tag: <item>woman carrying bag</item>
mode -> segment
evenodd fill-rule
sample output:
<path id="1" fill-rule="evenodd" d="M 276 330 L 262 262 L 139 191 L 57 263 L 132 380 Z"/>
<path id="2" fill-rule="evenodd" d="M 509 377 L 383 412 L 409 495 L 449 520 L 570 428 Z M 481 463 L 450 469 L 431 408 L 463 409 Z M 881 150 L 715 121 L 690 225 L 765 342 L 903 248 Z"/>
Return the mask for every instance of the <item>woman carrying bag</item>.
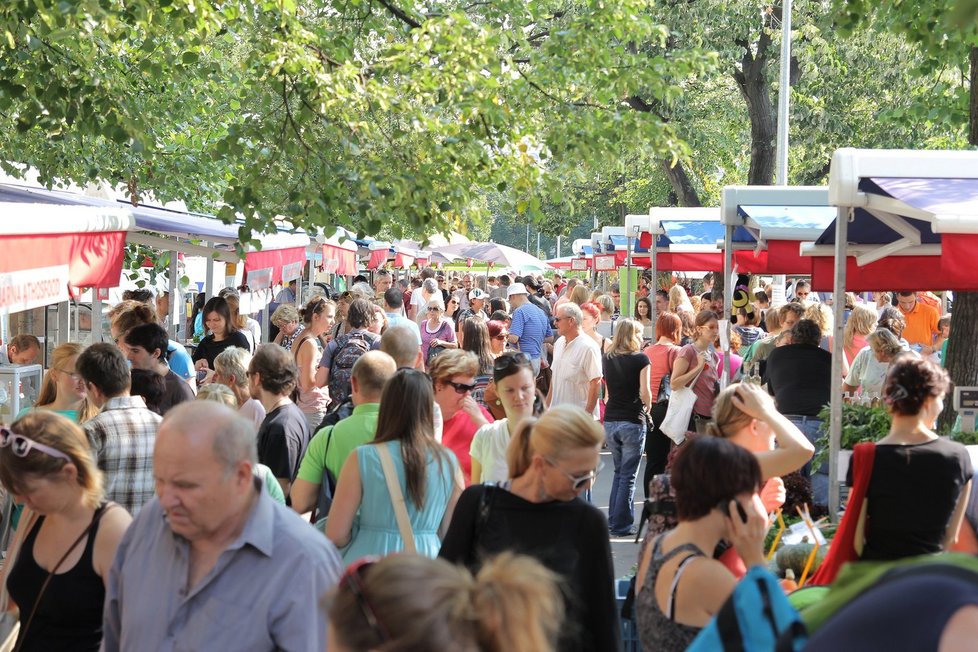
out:
<path id="1" fill-rule="evenodd" d="M 341 470 L 325 530 L 326 535 L 341 550 L 345 562 L 350 563 L 367 555 L 383 555 L 404 550 L 415 550 L 420 554 L 435 558 L 441 545 L 441 536 L 446 531 L 456 503 L 464 485 L 457 461 L 451 451 L 435 441 L 433 434 L 433 412 L 434 398 L 431 382 L 424 373 L 410 369 L 401 369 L 386 383 L 381 399 L 375 438 L 371 444 L 359 447 L 348 457 Z"/>
<path id="2" fill-rule="evenodd" d="M 695 339 L 684 347 L 676 357 L 671 376 L 672 395 L 669 408 L 661 429 L 674 441 L 681 443 L 684 438 L 682 427 L 688 422 L 686 430 L 694 430 L 698 434 L 704 434 L 711 418 L 713 406 L 718 392 L 718 382 L 717 367 L 719 360 L 713 344 L 718 334 L 718 318 L 714 312 L 708 310 L 698 313 L 694 321 Z"/>
<path id="3" fill-rule="evenodd" d="M 648 434 L 646 438 L 645 451 L 647 457 L 643 485 L 647 498 L 649 484 L 654 476 L 664 473 L 672 442 L 660 429 L 660 425 L 665 417 L 671 392 L 671 375 L 674 363 L 682 347 L 678 345 L 682 336 L 682 322 L 679 316 L 670 312 L 664 312 L 658 318 L 656 324 L 656 342 L 643 351 L 650 361 L 650 383 L 654 404 L 650 414 Z"/>
<path id="4" fill-rule="evenodd" d="M 0 481 L 8 492 L 26 507 L 3 569 L 3 611 L 19 610 L 19 634 L 13 650 L 98 650 L 102 640 L 102 613 L 107 577 L 118 545 L 132 518 L 118 505 L 103 501 L 102 473 L 97 468 L 86 437 L 80 427 L 63 416 L 47 411 L 35 411 L 18 420 L 9 428 L 0 428 Z"/>

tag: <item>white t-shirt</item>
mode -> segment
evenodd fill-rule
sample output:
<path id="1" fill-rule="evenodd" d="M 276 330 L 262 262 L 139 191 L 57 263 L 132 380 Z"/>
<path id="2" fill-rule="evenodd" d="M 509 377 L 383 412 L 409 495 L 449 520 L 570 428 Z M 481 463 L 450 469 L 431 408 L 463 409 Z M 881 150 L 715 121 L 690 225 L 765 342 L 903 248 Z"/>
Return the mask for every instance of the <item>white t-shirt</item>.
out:
<path id="1" fill-rule="evenodd" d="M 551 406 L 570 404 L 586 409 L 588 389 L 591 380 L 602 377 L 602 369 L 600 348 L 592 338 L 582 333 L 568 345 L 564 337 L 560 337 L 554 345 L 552 369 L 552 389 Z M 595 419 L 601 418 L 597 401 L 593 411 Z"/>
<path id="2" fill-rule="evenodd" d="M 413 290 L 411 294 L 410 305 L 414 307 L 414 321 L 419 325 L 427 319 L 426 307 L 427 309 L 427 299 L 424 297 L 422 288 L 420 287 Z"/>
<path id="3" fill-rule="evenodd" d="M 239 407 L 239 413 L 247 419 L 255 423 L 256 428 L 260 428 L 261 425 L 266 416 L 266 411 L 263 405 L 255 399 L 249 399 Z"/>
<path id="4" fill-rule="evenodd" d="M 857 353 L 853 360 L 849 374 L 845 380 L 846 385 L 861 387 L 861 396 L 882 395 L 882 388 L 890 363 L 877 361 L 875 354 L 870 346 L 866 346 Z"/>
<path id="5" fill-rule="evenodd" d="M 503 482 L 509 479 L 509 471 L 506 452 L 511 439 L 507 424 L 507 419 L 503 418 L 492 423 L 481 426 L 475 433 L 470 446 L 470 454 L 473 460 L 478 461 L 481 466 L 481 477 L 476 480 L 477 483 L 496 482 Z"/>

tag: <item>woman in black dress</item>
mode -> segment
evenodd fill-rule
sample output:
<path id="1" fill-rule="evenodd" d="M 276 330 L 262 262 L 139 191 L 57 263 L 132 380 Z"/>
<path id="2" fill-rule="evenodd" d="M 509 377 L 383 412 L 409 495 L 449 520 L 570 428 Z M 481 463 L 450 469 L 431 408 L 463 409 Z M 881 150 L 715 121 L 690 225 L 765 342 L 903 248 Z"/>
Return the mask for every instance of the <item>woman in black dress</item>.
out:
<path id="1" fill-rule="evenodd" d="M 865 533 L 864 542 L 858 539 L 853 543 L 862 560 L 890 560 L 940 552 L 956 541 L 970 491 L 972 468 L 968 452 L 962 444 L 939 438 L 932 429 L 944 406 L 944 398 L 950 382 L 947 372 L 931 361 L 905 353 L 892 363 L 884 384 L 883 397 L 893 417 L 889 434 L 876 444 L 865 504 L 861 516 Z"/>
<path id="2" fill-rule="evenodd" d="M 251 347 L 247 338 L 238 328 L 232 319 L 231 310 L 226 300 L 221 297 L 212 297 L 203 308 L 205 329 L 208 334 L 198 345 L 192 357 L 197 370 L 214 370 L 214 358 L 226 349 L 233 346 L 249 351 Z"/>
<path id="3" fill-rule="evenodd" d="M 440 552 L 441 557 L 476 571 L 486 557 L 505 551 L 532 556 L 563 578 L 568 617 L 558 645 L 560 651 L 617 650 L 622 646 L 613 586 L 614 575 L 606 519 L 598 509 L 578 497 L 591 486 L 598 470 L 603 431 L 591 416 L 578 407 L 563 405 L 551 409 L 538 419 L 528 418 L 523 420 L 510 443 L 507 454 L 512 480 L 501 485 L 475 485 L 462 492 Z"/>
<path id="4" fill-rule="evenodd" d="M 3 581 L 9 593 L 9 601 L 2 609 L 19 608 L 20 628 L 17 649 L 23 652 L 34 650 L 98 650 L 102 639 L 102 619 L 106 580 L 118 545 L 131 520 L 129 514 L 117 504 L 104 502 L 101 473 L 98 469 L 83 430 L 65 417 L 50 411 L 38 410 L 25 415 L 9 428 L 0 428 L 0 483 L 25 507 L 4 570 Z"/>

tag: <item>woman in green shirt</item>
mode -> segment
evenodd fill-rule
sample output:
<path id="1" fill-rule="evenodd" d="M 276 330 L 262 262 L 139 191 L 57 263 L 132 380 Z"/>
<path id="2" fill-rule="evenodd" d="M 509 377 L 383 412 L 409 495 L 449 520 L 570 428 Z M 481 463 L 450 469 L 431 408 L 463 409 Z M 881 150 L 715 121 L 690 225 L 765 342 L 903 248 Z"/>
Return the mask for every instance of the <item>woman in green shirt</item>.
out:
<path id="1" fill-rule="evenodd" d="M 15 417 L 19 419 L 31 409 L 43 409 L 53 411 L 63 415 L 77 423 L 83 423 L 97 414 L 99 410 L 87 400 L 87 394 L 84 382 L 76 373 L 75 364 L 84 347 L 80 344 L 68 342 L 60 345 L 52 351 L 50 366 L 43 379 L 40 392 L 36 404 L 31 408 L 25 408 Z"/>

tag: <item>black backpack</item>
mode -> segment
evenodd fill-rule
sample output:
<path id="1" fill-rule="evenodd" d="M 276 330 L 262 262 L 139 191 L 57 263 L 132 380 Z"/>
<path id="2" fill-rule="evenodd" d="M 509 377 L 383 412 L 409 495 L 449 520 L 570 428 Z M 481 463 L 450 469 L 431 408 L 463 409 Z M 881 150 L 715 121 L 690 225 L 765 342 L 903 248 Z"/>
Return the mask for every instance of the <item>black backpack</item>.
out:
<path id="1" fill-rule="evenodd" d="M 330 399 L 337 404 L 345 402 L 351 393 L 351 381 L 353 364 L 364 354 L 370 350 L 372 343 L 364 332 L 353 332 L 336 339 L 337 347 L 333 355 L 330 368 L 328 384 Z"/>

